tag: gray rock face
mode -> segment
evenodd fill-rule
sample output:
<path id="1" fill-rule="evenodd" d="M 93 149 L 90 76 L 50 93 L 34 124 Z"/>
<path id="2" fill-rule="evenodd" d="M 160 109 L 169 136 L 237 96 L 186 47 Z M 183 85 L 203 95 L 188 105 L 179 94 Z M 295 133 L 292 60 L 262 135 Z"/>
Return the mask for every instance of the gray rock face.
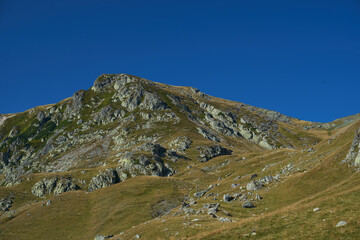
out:
<path id="1" fill-rule="evenodd" d="M 39 111 L 36 117 L 36 118 L 40 123 L 40 124 L 44 122 L 45 118 L 45 115 L 43 111 L 40 111 L 40 113 Z"/>
<path id="2" fill-rule="evenodd" d="M 83 90 L 81 90 L 75 93 L 74 94 L 67 106 L 64 113 L 64 119 L 67 119 L 72 118 L 78 115 L 79 115 L 82 105 L 82 101 L 84 97 L 85 93 L 85 91 Z"/>
<path id="3" fill-rule="evenodd" d="M 205 138 L 215 142 L 220 142 L 219 138 L 215 135 L 204 129 L 205 128 L 198 127 L 197 129 L 199 134 L 203 136 Z"/>
<path id="4" fill-rule="evenodd" d="M 246 187 L 247 190 L 250 191 L 255 191 L 260 190 L 263 186 L 264 185 L 260 182 L 256 180 L 249 182 Z"/>
<path id="5" fill-rule="evenodd" d="M 80 188 L 69 179 L 65 178 L 61 178 L 63 179 L 58 180 L 56 186 L 54 190 L 54 195 L 58 195 L 64 192 L 73 191 L 74 191 Z"/>
<path id="6" fill-rule="evenodd" d="M 355 136 L 350 149 L 349 152 L 346 157 L 343 161 L 344 162 L 352 162 L 352 164 L 356 166 L 360 166 L 360 128 L 356 133 L 355 131 Z"/>
<path id="7" fill-rule="evenodd" d="M 231 155 L 232 151 L 223 147 L 219 145 L 215 145 L 211 146 L 204 146 L 199 148 L 200 152 L 200 157 L 199 161 L 201 162 L 205 162 L 215 157 L 225 155 Z"/>
<path id="8" fill-rule="evenodd" d="M 182 136 L 184 137 L 179 137 L 175 139 L 171 142 L 169 144 L 170 148 L 171 148 L 177 151 L 181 151 L 181 152 L 185 151 L 190 148 L 191 148 L 191 145 L 192 141 L 187 137 Z"/>
<path id="9" fill-rule="evenodd" d="M 36 196 L 41 197 L 45 195 L 46 194 L 52 193 L 55 187 L 56 187 L 56 183 L 58 179 L 57 177 L 53 178 L 45 178 L 42 180 L 34 184 L 34 185 L 32 188 L 32 194 Z"/>
<path id="10" fill-rule="evenodd" d="M 123 156 L 119 161 L 120 165 L 117 169 L 117 171 L 127 172 L 133 177 L 140 175 L 145 175 L 167 177 L 173 175 L 177 170 L 172 169 L 168 163 L 164 163 L 163 158 L 170 157 L 175 157 L 167 155 L 167 150 L 158 144 L 147 143 L 136 148 L 131 152 L 126 152 Z"/>
<path id="11" fill-rule="evenodd" d="M 120 182 L 120 179 L 117 172 L 113 169 L 108 169 L 103 172 L 92 178 L 89 184 L 88 191 L 93 191 L 97 189 L 103 188 L 114 184 Z"/>
<path id="12" fill-rule="evenodd" d="M 144 98 L 140 105 L 140 108 L 144 110 L 163 110 L 169 108 L 157 95 L 153 93 L 145 92 L 144 94 Z"/>
<path id="13" fill-rule="evenodd" d="M 130 111 L 134 110 L 140 105 L 141 101 L 144 96 L 144 91 L 143 87 L 140 84 L 136 83 L 131 84 L 133 85 L 121 87 L 118 91 L 116 97 L 121 103 L 121 106 L 126 108 Z"/>
<path id="14" fill-rule="evenodd" d="M 108 106 L 103 107 L 99 112 L 99 113 L 94 116 L 94 121 L 99 122 L 110 122 L 112 118 L 113 116 L 114 118 L 114 111 L 112 107 L 108 105 Z"/>
<path id="15" fill-rule="evenodd" d="M 244 202 L 242 205 L 243 208 L 255 208 L 255 205 L 251 202 Z"/>
<path id="16" fill-rule="evenodd" d="M 91 89 L 96 92 L 101 92 L 106 90 L 110 88 L 117 90 L 123 86 L 127 83 L 134 82 L 136 78 L 126 74 L 102 74 L 96 79 L 92 88 Z"/>
<path id="17" fill-rule="evenodd" d="M 71 178 L 62 178 L 54 177 L 52 178 L 45 178 L 42 180 L 34 184 L 31 191 L 33 195 L 40 197 L 42 197 L 46 194 L 54 193 L 54 195 L 58 195 L 64 192 L 76 190 L 80 188 L 75 184 L 72 182 Z"/>
<path id="18" fill-rule="evenodd" d="M 228 136 L 238 137 L 242 137 L 259 145 L 265 148 L 270 150 L 275 148 L 275 139 L 271 138 L 268 138 L 269 134 L 269 130 L 276 132 L 278 132 L 278 126 L 272 121 L 267 120 L 258 122 L 245 116 L 237 122 L 236 118 L 232 112 L 225 112 L 210 105 L 201 101 L 200 107 L 205 110 L 205 121 L 209 124 L 212 129 L 221 134 Z"/>

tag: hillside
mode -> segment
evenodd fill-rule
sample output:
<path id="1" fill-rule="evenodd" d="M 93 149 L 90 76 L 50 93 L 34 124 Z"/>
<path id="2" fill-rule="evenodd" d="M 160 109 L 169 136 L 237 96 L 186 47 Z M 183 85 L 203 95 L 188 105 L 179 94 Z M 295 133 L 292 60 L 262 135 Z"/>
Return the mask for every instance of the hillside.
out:
<path id="1" fill-rule="evenodd" d="M 360 116 L 356 115 L 326 123 L 308 122 L 286 116 L 276 112 L 210 96 L 193 87 L 177 87 L 154 82 L 126 74 L 102 74 L 89 90 L 80 90 L 71 97 L 58 103 L 37 107 L 21 113 L 0 115 L 0 239 L 242 239 L 355 239 L 360 235 L 358 214 L 360 191 L 359 167 L 360 163 Z M 336 227 L 341 220 L 345 225 Z"/>

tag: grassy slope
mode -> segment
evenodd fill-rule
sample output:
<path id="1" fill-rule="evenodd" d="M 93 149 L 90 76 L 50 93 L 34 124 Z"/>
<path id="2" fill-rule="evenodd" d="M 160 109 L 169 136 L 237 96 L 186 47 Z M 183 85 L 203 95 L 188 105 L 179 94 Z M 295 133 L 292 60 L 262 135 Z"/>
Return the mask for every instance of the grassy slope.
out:
<path id="1" fill-rule="evenodd" d="M 65 193 L 58 196 L 49 198 L 52 202 L 50 206 L 41 206 L 45 201 L 40 201 L 20 210 L 14 218 L 3 221 L 0 227 L 0 239 L 91 239 L 98 234 L 115 234 L 143 222 L 151 219 L 151 212 L 152 206 L 162 200 L 175 199 L 180 203 L 184 194 L 183 190 L 186 186 L 181 182 L 174 179 L 167 178 L 145 177 L 146 176 L 133 179 L 90 193 L 86 193 L 82 191 L 70 192 Z"/>
<path id="2" fill-rule="evenodd" d="M 56 197 L 48 197 L 53 203 L 49 206 L 41 206 L 43 201 L 21 208 L 14 218 L 0 224 L 0 238 L 5 239 L 91 239 L 97 234 L 118 234 L 125 230 L 125 234 L 120 235 L 123 239 L 130 239 L 137 234 L 141 234 L 143 239 L 195 238 L 212 239 L 236 239 L 256 229 L 256 238 L 271 239 L 340 239 L 352 239 L 359 233 L 357 211 L 360 204 L 357 200 L 360 194 L 359 175 L 345 164 L 339 164 L 349 149 L 354 130 L 359 124 L 340 130 L 334 141 L 329 144 L 326 139 L 317 145 L 313 154 L 296 150 L 280 149 L 278 150 L 218 157 L 206 163 L 193 165 L 193 168 L 171 178 L 139 177 L 87 194 L 81 191 L 66 193 Z M 151 219 L 151 206 L 164 199 L 176 199 L 180 201 L 187 192 L 191 194 L 205 188 L 210 184 L 220 184 L 209 192 L 220 193 L 219 201 L 223 193 L 238 192 L 229 186 L 235 182 L 245 186 L 251 173 L 259 173 L 260 177 L 275 173 L 290 162 L 297 163 L 307 163 L 303 167 L 311 170 L 282 177 L 281 183 L 274 183 L 269 190 L 265 189 L 258 192 L 265 198 L 258 202 L 255 209 L 242 209 L 240 203 L 221 203 L 221 209 L 230 212 L 236 222 L 223 224 L 205 214 L 185 216 L 166 216 L 159 219 Z M 227 160 L 229 164 L 210 172 L 201 169 L 207 166 L 219 166 Z M 341 220 L 347 220 L 348 226 L 341 228 L 335 228 L 336 223 Z M 198 207 L 214 200 L 207 198 L 198 200 Z M 26 190 L 17 188 L 21 185 L 10 188 L 2 188 L 8 190 L 17 190 L 19 194 Z M 264 172 L 260 171 L 269 163 L 278 163 Z M 321 207 L 320 211 L 315 213 L 311 210 L 315 207 Z M 29 193 L 27 200 L 36 200 Z M 242 176 L 239 180 L 234 181 L 235 176 Z M 198 222 L 191 222 L 195 218 L 199 218 Z M 34 180 L 30 180 L 28 184 L 32 185 Z M 307 161 L 316 158 L 316 162 Z M 225 216 L 220 211 L 219 216 Z M 241 159 L 245 156 L 246 160 Z"/>

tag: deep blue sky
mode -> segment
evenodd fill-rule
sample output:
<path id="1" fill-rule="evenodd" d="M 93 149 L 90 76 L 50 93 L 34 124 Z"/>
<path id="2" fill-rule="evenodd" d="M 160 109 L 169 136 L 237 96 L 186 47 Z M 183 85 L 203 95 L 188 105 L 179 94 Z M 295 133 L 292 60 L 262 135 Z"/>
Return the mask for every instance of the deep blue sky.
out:
<path id="1" fill-rule="evenodd" d="M 72 95 L 77 90 L 90 88 L 97 76 L 103 73 L 128 73 L 166 84 L 194 86 L 211 95 L 278 111 L 284 114 L 306 120 L 326 122 L 360 112 L 359 96 L 360 82 L 360 0 L 354 0 L 281 0 L 187 1 L 100 0 L 96 1 L 59 0 L 0 0 L 0 114 L 23 111 L 34 106 L 57 102 Z"/>

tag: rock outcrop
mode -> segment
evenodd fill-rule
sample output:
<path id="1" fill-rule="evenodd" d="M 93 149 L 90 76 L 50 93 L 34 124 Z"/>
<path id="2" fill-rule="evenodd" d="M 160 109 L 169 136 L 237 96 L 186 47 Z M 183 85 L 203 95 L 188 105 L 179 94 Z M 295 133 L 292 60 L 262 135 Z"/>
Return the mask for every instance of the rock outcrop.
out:
<path id="1" fill-rule="evenodd" d="M 205 146 L 199 147 L 200 155 L 199 160 L 200 162 L 204 162 L 208 161 L 213 158 L 219 156 L 226 155 L 230 155 L 232 152 L 232 150 L 227 149 L 219 145 L 215 145 L 211 146 Z"/>
<path id="2" fill-rule="evenodd" d="M 0 211 L 4 212 L 9 210 L 11 207 L 13 203 L 12 198 L 13 197 L 10 196 L 0 199 Z"/>
<path id="3" fill-rule="evenodd" d="M 93 191 L 97 189 L 103 188 L 114 184 L 120 182 L 121 180 L 116 170 L 112 169 L 108 169 L 100 173 L 91 179 L 91 180 L 88 187 L 88 191 Z"/>
<path id="4" fill-rule="evenodd" d="M 344 158 L 344 162 L 349 162 L 353 165 L 358 166 L 360 166 L 360 128 L 359 130 L 355 132 L 355 136 L 351 146 L 350 150 L 347 155 L 345 159 Z"/>
<path id="5" fill-rule="evenodd" d="M 55 177 L 51 177 L 53 178 L 45 178 L 38 182 L 34 184 L 31 191 L 33 195 L 40 197 L 42 197 L 46 195 L 47 194 L 53 193 L 54 195 L 58 195 L 64 192 L 73 191 L 80 189 L 79 186 L 74 183 L 73 183 L 71 178 Z"/>

